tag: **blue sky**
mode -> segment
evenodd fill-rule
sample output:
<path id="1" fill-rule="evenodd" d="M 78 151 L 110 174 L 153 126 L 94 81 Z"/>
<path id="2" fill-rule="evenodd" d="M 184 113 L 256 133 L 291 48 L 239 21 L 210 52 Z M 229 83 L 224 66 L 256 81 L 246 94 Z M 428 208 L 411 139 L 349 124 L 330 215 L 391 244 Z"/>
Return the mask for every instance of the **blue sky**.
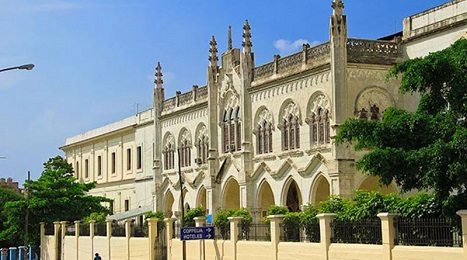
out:
<path id="1" fill-rule="evenodd" d="M 331 13 L 331 0 L 240 0 L 234 1 L 212 0 L 29 0 L 0 0 L 0 69 L 33 62 L 36 66 L 32 71 L 17 70 L 0 73 L 0 156 L 8 157 L 0 160 L 0 177 L 11 177 L 22 184 L 30 170 L 33 179 L 38 179 L 42 170 L 42 164 L 49 158 L 63 153 L 57 148 L 64 145 L 66 138 L 130 116 L 136 112 L 136 107 L 146 107 L 151 103 L 155 65 L 160 61 L 163 69 L 166 96 L 173 96 L 176 90 L 187 91 L 194 85 L 205 85 L 211 35 L 216 35 L 219 52 L 226 51 L 227 29 L 231 24 L 234 47 L 240 48 L 243 22 L 246 18 L 250 22 L 256 66 L 271 61 L 274 54 L 286 55 L 301 48 L 303 42 L 314 44 L 327 41 L 329 37 L 329 17 Z M 401 30 L 403 18 L 446 2 L 448 0 L 348 0 L 344 0 L 349 32 L 349 37 L 375 39 Z"/>

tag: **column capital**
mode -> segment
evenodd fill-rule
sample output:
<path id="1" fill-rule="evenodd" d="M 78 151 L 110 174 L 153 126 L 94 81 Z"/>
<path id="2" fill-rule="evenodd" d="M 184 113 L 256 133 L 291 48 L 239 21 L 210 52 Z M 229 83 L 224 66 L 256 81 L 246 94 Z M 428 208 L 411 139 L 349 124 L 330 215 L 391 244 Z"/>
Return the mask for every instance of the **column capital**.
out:
<path id="1" fill-rule="evenodd" d="M 81 221 L 79 220 L 77 220 L 73 222 L 76 224 L 80 224 Z"/>
<path id="2" fill-rule="evenodd" d="M 157 218 L 147 218 L 146 220 L 150 226 L 151 225 L 158 224 L 156 223 L 160 220 Z"/>
<path id="3" fill-rule="evenodd" d="M 243 217 L 228 217 L 229 222 L 239 222 L 243 220 Z"/>
<path id="4" fill-rule="evenodd" d="M 98 221 L 95 220 L 89 220 L 89 224 L 94 224 Z"/>
<path id="5" fill-rule="evenodd" d="M 319 219 L 332 219 L 338 215 L 334 213 L 322 213 L 315 216 Z"/>
<path id="6" fill-rule="evenodd" d="M 267 219 L 271 220 L 272 221 L 277 221 L 277 220 L 281 221 L 285 216 L 286 215 L 270 215 L 266 217 L 268 218 Z"/>
<path id="7" fill-rule="evenodd" d="M 378 217 L 381 219 L 390 218 L 392 218 L 400 216 L 400 214 L 398 213 L 394 213 L 380 212 L 382 213 L 378 213 L 377 216 Z"/>
<path id="8" fill-rule="evenodd" d="M 69 222 L 67 221 L 59 221 L 60 224 L 67 224 Z M 55 222 L 54 221 L 54 223 L 55 223 Z"/>
<path id="9" fill-rule="evenodd" d="M 456 214 L 462 217 L 467 217 L 467 210 L 465 209 L 461 210 L 460 210 L 456 212 Z"/>
<path id="10" fill-rule="evenodd" d="M 178 219 L 174 218 L 165 218 L 164 221 L 165 222 L 168 224 L 170 224 L 176 221 Z"/>

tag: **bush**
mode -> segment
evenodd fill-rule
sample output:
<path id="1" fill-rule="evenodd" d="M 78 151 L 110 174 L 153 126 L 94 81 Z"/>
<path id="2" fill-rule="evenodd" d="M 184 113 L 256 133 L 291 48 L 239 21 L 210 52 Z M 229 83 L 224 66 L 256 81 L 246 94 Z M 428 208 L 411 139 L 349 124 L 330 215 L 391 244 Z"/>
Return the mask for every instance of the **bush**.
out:
<path id="1" fill-rule="evenodd" d="M 319 213 L 317 208 L 312 205 L 307 205 L 309 206 L 306 206 L 300 217 L 300 226 L 304 228 L 305 230 L 306 235 L 309 241 L 313 242 L 320 241 L 319 220 L 316 216 Z"/>
<path id="2" fill-rule="evenodd" d="M 158 235 L 165 227 L 166 226 L 164 220 L 164 213 L 161 211 L 159 210 L 155 212 L 149 212 L 145 214 L 145 218 L 144 225 L 147 226 L 148 224 L 147 219 L 150 218 L 156 218 L 158 219 L 157 226 Z"/>
<path id="3" fill-rule="evenodd" d="M 88 216 L 83 218 L 82 220 L 83 224 L 89 224 L 90 222 L 90 220 L 95 220 L 97 224 L 98 223 L 105 223 L 106 217 L 107 215 L 105 213 L 101 212 L 102 213 L 93 212 Z"/>
<path id="4" fill-rule="evenodd" d="M 214 224 L 219 230 L 220 234 L 223 239 L 227 239 L 230 229 L 230 221 L 227 219 L 230 217 L 242 217 L 241 226 L 241 232 L 244 237 L 247 238 L 249 234 L 249 230 L 251 223 L 253 219 L 250 212 L 245 208 L 225 210 L 218 211 L 214 217 Z"/>
<path id="5" fill-rule="evenodd" d="M 185 226 L 190 227 L 194 227 L 195 225 L 194 217 L 205 217 L 206 215 L 206 211 L 200 206 L 197 207 L 193 208 L 188 210 L 185 214 L 184 218 L 184 222 Z"/>
<path id="6" fill-rule="evenodd" d="M 272 205 L 268 208 L 266 215 L 263 220 L 266 223 L 270 223 L 270 221 L 267 217 L 267 216 L 274 215 L 284 215 L 289 212 L 289 210 L 286 206 L 282 206 Z"/>

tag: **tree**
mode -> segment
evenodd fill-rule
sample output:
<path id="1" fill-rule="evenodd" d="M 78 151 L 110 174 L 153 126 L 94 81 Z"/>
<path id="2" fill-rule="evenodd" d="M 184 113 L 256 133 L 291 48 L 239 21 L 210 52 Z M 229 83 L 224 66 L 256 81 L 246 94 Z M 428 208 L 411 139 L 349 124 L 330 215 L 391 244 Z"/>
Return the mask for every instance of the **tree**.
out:
<path id="1" fill-rule="evenodd" d="M 394 108 L 390 108 L 384 111 L 382 121 L 370 121 L 358 119 L 350 119 L 340 126 L 336 140 L 339 144 L 345 141 L 354 143 L 357 150 L 364 149 L 369 150 L 357 164 L 357 168 L 368 174 L 380 177 L 381 183 L 386 185 L 394 181 L 400 186 L 403 191 L 418 190 L 429 190 L 452 211 L 467 205 L 451 206 L 462 201 L 466 205 L 467 192 L 467 76 L 467 39 L 462 39 L 457 41 L 447 49 L 432 53 L 425 57 L 408 60 L 396 65 L 390 71 L 387 77 L 396 77 L 401 76 L 400 92 L 420 93 L 421 99 L 416 112 L 410 112 Z"/>
<path id="2" fill-rule="evenodd" d="M 24 233 L 24 227 L 26 211 L 29 210 L 29 242 L 39 243 L 39 226 L 40 222 L 51 223 L 55 221 L 67 221 L 73 223 L 73 221 L 82 219 L 94 212 L 108 214 L 109 210 L 102 204 L 105 202 L 110 202 L 110 200 L 104 197 L 88 195 L 87 192 L 95 187 L 95 183 L 79 183 L 73 175 L 73 169 L 62 157 L 57 156 L 48 160 L 44 165 L 44 170 L 40 178 L 36 181 L 30 181 L 26 182 L 25 187 L 29 195 L 29 202 L 22 200 L 6 203 L 6 209 L 9 213 L 6 223 L 8 228 L 0 233 L 0 238 L 5 237 L 17 236 Z"/>
<path id="3" fill-rule="evenodd" d="M 6 222 L 8 214 L 10 213 L 3 210 L 5 209 L 5 205 L 8 201 L 9 202 L 19 201 L 24 199 L 22 195 L 9 188 L 0 188 L 0 230 L 4 230 L 5 229 L 4 222 Z M 19 243 L 18 242 L 22 241 L 22 237 L 17 236 L 15 237 L 11 237 L 10 239 L 6 239 L 0 238 L 0 248 L 15 246 Z"/>

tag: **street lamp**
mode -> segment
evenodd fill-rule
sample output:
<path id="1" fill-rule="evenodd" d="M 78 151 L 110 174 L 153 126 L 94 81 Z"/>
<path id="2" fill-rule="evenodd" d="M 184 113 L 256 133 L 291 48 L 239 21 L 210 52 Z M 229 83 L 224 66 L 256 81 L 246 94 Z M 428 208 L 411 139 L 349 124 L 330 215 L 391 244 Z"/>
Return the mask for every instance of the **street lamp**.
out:
<path id="1" fill-rule="evenodd" d="M 33 69 L 35 65 L 33 64 L 27 64 L 19 66 L 18 66 L 6 68 L 4 69 L 0 69 L 0 72 L 11 70 L 18 69 L 31 70 Z"/>

